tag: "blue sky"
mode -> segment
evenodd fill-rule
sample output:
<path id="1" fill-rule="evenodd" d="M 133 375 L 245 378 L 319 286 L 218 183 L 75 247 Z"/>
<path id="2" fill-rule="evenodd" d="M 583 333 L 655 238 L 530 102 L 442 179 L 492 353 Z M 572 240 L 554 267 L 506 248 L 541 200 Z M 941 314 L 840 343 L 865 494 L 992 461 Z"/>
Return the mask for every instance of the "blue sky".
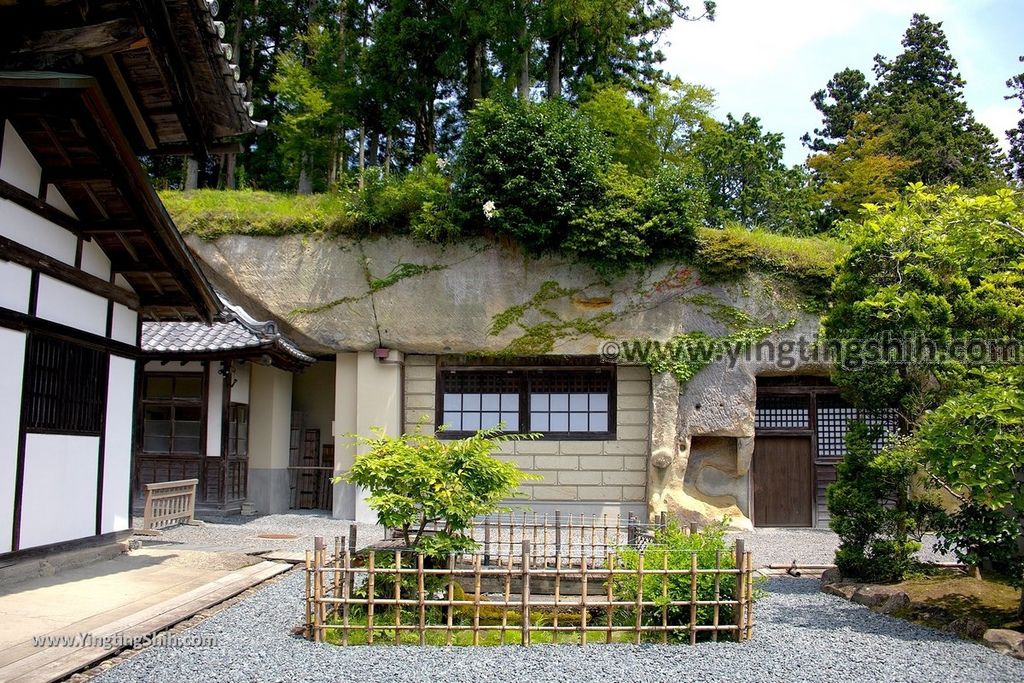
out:
<path id="1" fill-rule="evenodd" d="M 964 95 L 978 118 L 991 128 L 1005 146 L 1005 131 L 1020 118 L 1014 102 L 1004 100 L 1006 79 L 1024 69 L 1017 59 L 1024 51 L 1024 2 L 1019 0 L 719 0 L 716 22 L 679 23 L 663 38 L 666 70 L 683 80 L 710 86 L 717 92 L 717 118 L 749 112 L 760 117 L 766 129 L 786 134 L 786 162 L 799 164 L 808 154 L 798 138 L 821 122 L 809 98 L 814 91 L 823 87 L 834 73 L 848 67 L 859 68 L 870 77 L 875 53 L 891 57 L 902 51 L 900 41 L 914 12 L 923 12 L 935 21 L 942 21 L 952 53 L 967 84 Z"/>

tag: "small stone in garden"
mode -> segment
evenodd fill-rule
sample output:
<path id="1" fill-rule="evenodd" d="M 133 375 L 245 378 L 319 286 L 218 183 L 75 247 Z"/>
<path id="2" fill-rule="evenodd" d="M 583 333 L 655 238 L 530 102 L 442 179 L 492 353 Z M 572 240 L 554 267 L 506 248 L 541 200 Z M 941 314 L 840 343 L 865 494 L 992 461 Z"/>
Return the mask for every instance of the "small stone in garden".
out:
<path id="1" fill-rule="evenodd" d="M 911 603 L 911 599 L 907 593 L 900 591 L 892 594 L 882 603 L 873 609 L 883 614 L 890 614 L 907 608 Z"/>
<path id="2" fill-rule="evenodd" d="M 961 638 L 978 640 L 982 638 L 987 629 L 987 624 L 980 620 L 969 616 L 965 616 L 954 620 L 947 625 L 945 630 L 955 634 Z"/>
<path id="3" fill-rule="evenodd" d="M 985 645 L 1001 653 L 1020 659 L 1024 659 L 1024 633 L 1009 629 L 990 629 L 985 631 L 982 638 Z"/>
<path id="4" fill-rule="evenodd" d="M 821 576 L 821 581 L 823 585 L 834 584 L 842 581 L 843 577 L 840 571 L 837 567 L 832 567 L 824 571 Z"/>

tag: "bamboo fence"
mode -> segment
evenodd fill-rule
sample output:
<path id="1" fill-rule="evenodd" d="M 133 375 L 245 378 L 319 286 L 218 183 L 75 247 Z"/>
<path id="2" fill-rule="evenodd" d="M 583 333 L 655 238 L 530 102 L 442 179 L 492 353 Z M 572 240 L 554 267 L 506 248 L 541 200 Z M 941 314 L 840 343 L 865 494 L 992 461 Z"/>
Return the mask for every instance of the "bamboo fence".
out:
<path id="1" fill-rule="evenodd" d="M 558 557 L 566 566 L 578 566 L 585 560 L 603 562 L 612 551 L 625 545 L 642 547 L 653 540 L 655 530 L 666 528 L 667 520 L 663 512 L 654 523 L 643 523 L 631 512 L 627 517 L 603 515 L 599 517 L 579 514 L 564 514 L 556 509 L 553 513 L 510 513 L 486 516 L 475 520 L 467 534 L 477 543 L 483 558 L 484 566 L 509 566 L 518 562 L 522 540 L 530 540 L 533 566 L 552 567 Z M 402 538 L 398 530 L 390 529 L 388 535 L 394 539 Z M 697 533 L 697 524 L 690 524 L 689 533 Z M 427 532 L 434 531 L 435 527 L 427 525 Z"/>
<path id="2" fill-rule="evenodd" d="M 495 565 L 487 566 L 485 553 L 449 557 L 445 566 L 433 566 L 422 554 L 400 550 L 369 551 L 354 556 L 354 543 L 336 538 L 333 556 L 319 537 L 313 550 L 306 553 L 306 636 L 317 642 L 325 641 L 330 630 L 341 645 L 352 644 L 353 635 L 366 644 L 408 643 L 403 634 L 413 632 L 419 645 L 427 644 L 429 633 L 443 633 L 445 644 L 451 645 L 455 633 L 470 631 L 473 645 L 480 645 L 482 633 L 497 632 L 502 646 L 513 640 L 528 647 L 534 634 L 549 633 L 551 642 L 577 642 L 582 646 L 596 638 L 607 643 L 659 639 L 663 643 L 687 640 L 693 645 L 702 633 L 717 641 L 722 636 L 739 642 L 750 639 L 753 629 L 753 563 L 741 540 L 737 540 L 733 555 L 735 567 L 723 567 L 724 552 L 716 552 L 714 568 L 698 567 L 698 552 L 680 551 L 690 559 L 686 568 L 670 568 L 669 552 L 655 552 L 659 546 L 638 549 L 634 567 L 626 567 L 610 545 L 604 545 L 601 559 L 576 554 L 577 562 L 571 564 L 560 555 L 534 555 L 531 539 L 520 539 L 517 555 L 500 554 Z M 631 577 L 635 595 L 626 600 L 614 593 L 615 580 L 621 577 Z M 699 599 L 698 590 L 701 576 L 712 576 L 712 599 Z M 735 577 L 729 596 L 723 593 L 723 577 Z M 644 566 L 645 554 L 658 559 L 657 566 Z M 700 608 L 710 608 L 711 619 L 697 617 Z M 645 593 L 652 580 L 660 588 L 651 595 Z M 469 623 L 455 623 L 458 610 Z M 722 621 L 723 608 L 729 608 L 731 619 Z M 488 595 L 482 588 L 486 585 L 499 587 Z M 674 578 L 684 576 L 682 592 Z M 457 598 L 456 585 L 465 587 Z M 677 618 L 688 610 L 688 620 Z M 540 613 L 543 618 L 531 618 L 531 613 Z"/>

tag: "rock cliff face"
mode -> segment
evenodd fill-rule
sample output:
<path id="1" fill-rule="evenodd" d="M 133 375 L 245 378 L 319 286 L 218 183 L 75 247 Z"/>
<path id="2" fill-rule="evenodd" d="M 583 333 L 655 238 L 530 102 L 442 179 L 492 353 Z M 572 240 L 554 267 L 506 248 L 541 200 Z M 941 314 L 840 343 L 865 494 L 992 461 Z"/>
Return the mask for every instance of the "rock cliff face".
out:
<path id="1" fill-rule="evenodd" d="M 666 509 L 683 520 L 703 522 L 729 514 L 738 526 L 748 525 L 748 474 L 754 445 L 755 376 L 769 374 L 824 374 L 828 367 L 786 344 L 793 340 L 814 341 L 819 323 L 817 316 L 801 311 L 796 297 L 776 280 L 751 273 L 735 284 L 706 285 L 684 264 L 663 264 L 607 283 L 589 268 L 557 258 L 531 258 L 511 248 L 482 241 L 466 241 L 442 247 L 402 238 L 367 240 L 230 236 L 208 243 L 190 236 L 189 242 L 215 283 L 258 310 L 280 318 L 310 353 L 365 350 L 383 346 L 417 354 L 493 353 L 509 355 L 568 354 L 605 354 L 623 340 L 669 340 L 679 335 L 701 331 L 713 338 L 753 326 L 775 328 L 758 349 L 710 363 L 682 385 L 669 372 L 654 373 L 651 401 L 651 441 L 647 499 L 652 514 Z"/>

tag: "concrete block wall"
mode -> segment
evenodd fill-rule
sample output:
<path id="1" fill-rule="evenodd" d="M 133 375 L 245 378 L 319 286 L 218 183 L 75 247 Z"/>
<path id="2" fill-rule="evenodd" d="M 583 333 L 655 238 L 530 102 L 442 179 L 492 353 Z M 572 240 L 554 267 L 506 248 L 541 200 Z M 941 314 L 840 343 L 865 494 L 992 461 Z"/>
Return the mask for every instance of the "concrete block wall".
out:
<path id="1" fill-rule="evenodd" d="M 539 512 L 557 508 L 590 514 L 646 511 L 647 462 L 649 453 L 651 376 L 646 367 L 620 366 L 617 370 L 616 423 L 616 439 L 599 441 L 549 440 L 524 441 L 507 443 L 498 455 L 515 462 L 524 470 L 542 478 L 523 485 L 522 495 L 516 502 Z M 436 391 L 436 357 L 431 355 L 408 355 L 405 368 L 405 431 L 412 431 L 421 420 L 425 420 L 425 429 L 430 431 L 435 423 Z"/>

